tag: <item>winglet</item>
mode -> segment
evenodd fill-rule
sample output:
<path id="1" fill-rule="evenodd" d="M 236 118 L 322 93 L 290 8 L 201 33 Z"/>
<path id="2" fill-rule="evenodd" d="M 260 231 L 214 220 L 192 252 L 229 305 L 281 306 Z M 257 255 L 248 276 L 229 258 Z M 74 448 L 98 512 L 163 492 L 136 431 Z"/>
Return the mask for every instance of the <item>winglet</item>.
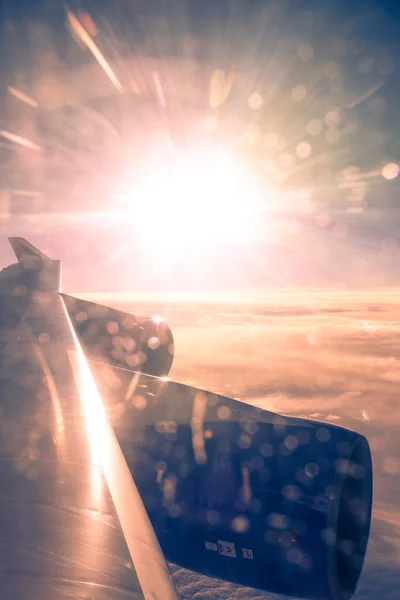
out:
<path id="1" fill-rule="evenodd" d="M 34 258 L 38 258 L 42 260 L 49 260 L 49 257 L 47 256 L 23 238 L 19 237 L 9 237 L 8 239 L 19 262 L 23 262 L 25 260 Z"/>

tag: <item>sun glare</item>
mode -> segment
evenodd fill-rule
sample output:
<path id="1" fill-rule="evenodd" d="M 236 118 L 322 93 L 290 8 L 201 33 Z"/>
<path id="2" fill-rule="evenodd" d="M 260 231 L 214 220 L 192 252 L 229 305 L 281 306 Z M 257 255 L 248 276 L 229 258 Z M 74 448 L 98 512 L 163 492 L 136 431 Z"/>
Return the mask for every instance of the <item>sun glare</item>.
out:
<path id="1" fill-rule="evenodd" d="M 162 247 L 165 253 L 170 254 L 179 251 L 184 247 L 187 251 L 197 250 L 201 252 L 202 248 L 238 241 L 243 242 L 250 242 L 254 237 L 257 224 L 257 214 L 261 205 L 261 192 L 245 163 L 219 149 L 214 149 L 209 151 L 186 153 L 174 159 L 172 164 L 154 167 L 149 170 L 138 185 L 132 187 L 128 192 L 118 196 L 119 200 L 125 203 L 131 219 L 139 226 L 147 244 Z"/>

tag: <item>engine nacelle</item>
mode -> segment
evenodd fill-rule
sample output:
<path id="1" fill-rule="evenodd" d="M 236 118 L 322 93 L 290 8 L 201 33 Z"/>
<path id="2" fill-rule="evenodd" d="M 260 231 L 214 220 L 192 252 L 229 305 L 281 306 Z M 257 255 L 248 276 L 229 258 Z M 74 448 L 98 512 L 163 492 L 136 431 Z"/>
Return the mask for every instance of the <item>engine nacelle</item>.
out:
<path id="1" fill-rule="evenodd" d="M 114 370 L 108 377 L 101 377 L 103 390 L 111 389 L 118 408 L 111 414 L 116 434 L 166 557 L 171 562 L 206 575 L 278 594 L 322 600 L 347 600 L 354 593 L 362 568 L 369 534 L 372 499 L 372 469 L 369 445 L 364 437 L 350 430 L 327 423 L 282 416 L 224 397 L 172 382 Z M 110 377 L 119 379 L 119 386 L 110 385 Z"/>
<path id="2" fill-rule="evenodd" d="M 172 331 L 164 321 L 160 322 L 146 317 L 135 316 L 112 308 L 61 293 L 73 326 L 84 351 L 89 359 L 131 370 L 141 371 L 154 376 L 164 376 L 168 374 L 172 364 L 174 351 Z"/>

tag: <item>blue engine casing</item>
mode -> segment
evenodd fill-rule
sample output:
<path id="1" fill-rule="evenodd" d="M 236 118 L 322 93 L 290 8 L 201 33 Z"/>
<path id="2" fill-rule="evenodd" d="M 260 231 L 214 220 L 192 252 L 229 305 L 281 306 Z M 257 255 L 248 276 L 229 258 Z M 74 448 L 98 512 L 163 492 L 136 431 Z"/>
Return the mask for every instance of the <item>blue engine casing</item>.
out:
<path id="1" fill-rule="evenodd" d="M 166 558 L 170 561 L 199 573 L 278 594 L 321 600 L 347 600 L 354 593 L 362 568 L 369 535 L 372 500 L 372 465 L 368 442 L 364 437 L 350 430 L 327 423 L 277 415 L 228 398 L 172 382 L 118 369 L 97 368 L 97 375 L 103 395 L 108 400 L 115 431 Z"/>
<path id="2" fill-rule="evenodd" d="M 173 338 L 171 330 L 165 322 L 159 322 L 147 317 L 135 316 L 116 309 L 81 299 L 65 294 L 61 294 L 68 312 L 70 319 L 85 353 L 91 360 L 136 371 L 142 371 L 154 376 L 164 376 L 168 374 L 172 364 L 174 352 Z"/>

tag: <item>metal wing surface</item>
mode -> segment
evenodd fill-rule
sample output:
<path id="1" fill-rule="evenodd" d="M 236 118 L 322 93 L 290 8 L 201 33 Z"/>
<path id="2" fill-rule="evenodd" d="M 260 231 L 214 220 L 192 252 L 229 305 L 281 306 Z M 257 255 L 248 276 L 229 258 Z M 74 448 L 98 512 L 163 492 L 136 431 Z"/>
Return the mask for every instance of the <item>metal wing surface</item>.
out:
<path id="1" fill-rule="evenodd" d="M 171 576 L 136 487 L 104 410 L 102 401 L 60 294 L 60 263 L 49 259 L 19 237 L 10 240 L 20 262 L 0 272 L 0 597 L 18 600 L 109 599 L 178 600 Z"/>

